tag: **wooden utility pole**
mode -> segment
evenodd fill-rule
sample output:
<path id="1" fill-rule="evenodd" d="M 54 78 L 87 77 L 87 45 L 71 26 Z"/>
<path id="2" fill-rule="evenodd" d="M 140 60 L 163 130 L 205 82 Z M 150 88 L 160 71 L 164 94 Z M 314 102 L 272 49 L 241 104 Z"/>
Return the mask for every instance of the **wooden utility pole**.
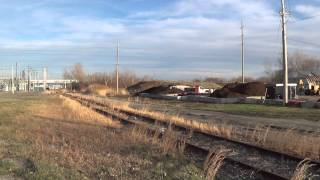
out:
<path id="1" fill-rule="evenodd" d="M 119 48 L 120 45 L 118 40 L 117 45 L 117 55 L 116 70 L 116 87 L 117 95 L 119 92 L 119 60 L 120 46 Z"/>
<path id="2" fill-rule="evenodd" d="M 282 23 L 282 37 L 283 55 L 283 105 L 285 106 L 288 102 L 288 57 L 287 38 L 287 19 L 286 21 L 287 12 L 285 8 L 285 0 L 281 0 L 281 4 L 282 8 L 280 15 L 281 15 Z"/>
<path id="3" fill-rule="evenodd" d="M 242 68 L 242 83 L 246 82 L 245 81 L 244 72 L 244 25 L 242 20 L 241 23 L 241 52 Z"/>

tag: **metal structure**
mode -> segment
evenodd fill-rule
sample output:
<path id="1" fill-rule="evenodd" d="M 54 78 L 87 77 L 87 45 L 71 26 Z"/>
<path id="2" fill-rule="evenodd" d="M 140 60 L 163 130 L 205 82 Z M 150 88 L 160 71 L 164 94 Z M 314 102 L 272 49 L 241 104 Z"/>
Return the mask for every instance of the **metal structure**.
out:
<path id="1" fill-rule="evenodd" d="M 17 62 L 15 65 L 8 66 L 4 66 L 0 67 L 0 91 L 5 92 L 10 92 L 14 93 L 18 91 L 44 91 L 48 89 L 52 90 L 53 89 L 63 89 L 67 88 L 67 85 L 78 81 L 74 80 L 58 80 L 48 79 L 48 75 L 47 68 L 33 68 L 29 66 L 20 69 Z"/>
<path id="2" fill-rule="evenodd" d="M 46 88 L 47 74 L 47 68 L 45 68 L 47 67 L 43 68 L 43 89 L 45 92 L 47 88 Z"/>
<path id="3" fill-rule="evenodd" d="M 241 23 L 241 51 L 242 67 L 242 83 L 246 82 L 245 81 L 244 72 L 244 25 L 242 20 Z"/>
<path id="4" fill-rule="evenodd" d="M 74 82 L 78 82 L 75 80 L 63 80 L 55 79 L 57 80 L 52 79 L 48 80 L 47 79 L 43 80 L 44 79 L 40 80 L 30 80 L 31 86 L 32 84 L 31 88 L 34 90 L 37 89 L 44 90 L 48 89 L 52 90 L 61 89 L 66 89 L 68 84 L 72 84 Z"/>
<path id="5" fill-rule="evenodd" d="M 12 64 L 11 71 L 11 89 L 13 95 L 15 91 L 14 75 L 14 69 Z"/>
<path id="6" fill-rule="evenodd" d="M 13 72 L 13 67 L 11 66 L 6 66 L 8 67 L 3 66 L 1 67 L 0 68 L 0 91 L 8 91 L 14 92 L 15 90 L 14 88 L 15 86 Z"/>
<path id="7" fill-rule="evenodd" d="M 285 8 L 285 0 L 281 0 L 281 5 L 282 9 L 280 15 L 281 15 L 282 25 L 282 38 L 283 56 L 283 82 L 284 86 L 283 91 L 283 105 L 285 106 L 288 102 L 288 57 L 287 38 L 287 19 L 286 21 L 287 12 Z"/>

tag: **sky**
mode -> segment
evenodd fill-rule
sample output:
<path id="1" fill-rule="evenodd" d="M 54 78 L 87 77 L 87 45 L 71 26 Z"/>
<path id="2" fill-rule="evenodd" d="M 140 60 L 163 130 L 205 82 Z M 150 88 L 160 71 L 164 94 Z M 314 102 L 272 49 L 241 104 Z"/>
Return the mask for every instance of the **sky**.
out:
<path id="1" fill-rule="evenodd" d="M 120 71 L 130 70 L 141 76 L 148 75 L 156 79 L 176 79 L 181 80 L 210 77 L 233 77 L 240 76 L 241 72 L 240 25 L 242 20 L 245 27 L 245 75 L 253 77 L 264 76 L 266 66 L 275 64 L 281 55 L 281 23 L 279 14 L 280 8 L 280 0 L 120 0 L 0 0 L 0 68 L 9 67 L 18 62 L 21 68 L 29 66 L 39 69 L 48 66 L 49 78 L 61 78 L 64 69 L 69 68 L 76 63 L 81 63 L 88 73 L 99 72 L 111 72 L 115 69 L 116 55 L 116 46 L 118 39 L 120 43 Z M 320 52 L 320 42 L 316 41 L 320 38 L 320 0 L 299 1 L 295 0 L 287 0 L 286 5 L 289 12 L 288 31 L 289 53 L 300 51 L 313 56 L 318 56 Z"/>

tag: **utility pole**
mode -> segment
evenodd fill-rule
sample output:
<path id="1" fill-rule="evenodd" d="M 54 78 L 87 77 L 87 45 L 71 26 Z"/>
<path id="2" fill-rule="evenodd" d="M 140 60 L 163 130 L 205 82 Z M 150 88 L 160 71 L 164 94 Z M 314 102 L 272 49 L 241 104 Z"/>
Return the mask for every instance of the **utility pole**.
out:
<path id="1" fill-rule="evenodd" d="M 245 81 L 244 72 L 244 25 L 242 19 L 241 22 L 241 51 L 242 67 L 242 83 L 246 82 Z"/>
<path id="2" fill-rule="evenodd" d="M 282 23 L 282 37 L 283 55 L 283 105 L 285 106 L 288 102 L 288 57 L 287 38 L 287 19 L 286 21 L 287 12 L 285 8 L 285 0 L 281 0 L 281 4 L 282 8 L 280 15 L 281 15 Z"/>
<path id="3" fill-rule="evenodd" d="M 44 91 L 46 91 L 46 87 L 47 75 L 47 69 L 45 66 L 43 69 L 43 81 Z"/>
<path id="4" fill-rule="evenodd" d="M 117 46 L 117 55 L 116 70 L 116 87 L 117 95 L 119 92 L 119 57 L 120 49 L 119 45 L 120 47 L 119 41 L 118 39 Z"/>
<path id="5" fill-rule="evenodd" d="M 14 93 L 14 86 L 15 88 L 14 79 L 14 69 L 12 64 L 11 71 L 11 90 L 13 95 Z"/>

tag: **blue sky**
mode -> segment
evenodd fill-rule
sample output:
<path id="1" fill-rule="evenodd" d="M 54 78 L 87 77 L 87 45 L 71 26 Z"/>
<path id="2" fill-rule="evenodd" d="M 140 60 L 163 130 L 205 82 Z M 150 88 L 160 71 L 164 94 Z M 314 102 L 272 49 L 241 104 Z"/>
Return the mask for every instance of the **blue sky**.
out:
<path id="1" fill-rule="evenodd" d="M 114 69 L 116 41 L 120 39 L 121 47 L 121 70 L 131 70 L 140 75 L 149 75 L 158 79 L 188 79 L 210 77 L 231 77 L 240 75 L 240 22 L 242 18 L 245 24 L 246 64 L 246 72 L 248 76 L 262 76 L 266 65 L 275 64 L 281 53 L 281 35 L 279 11 L 280 7 L 280 0 L 121 0 L 10 0 L 0 0 L 0 61 L 3 67 L 19 61 L 22 67 L 29 65 L 39 69 L 44 66 L 48 67 L 50 77 L 55 78 L 60 78 L 63 70 L 78 62 L 82 63 L 88 72 L 103 71 L 110 72 Z M 320 0 L 301 1 L 295 0 L 288 0 L 287 5 L 291 15 L 288 22 L 289 30 L 289 52 L 301 51 L 318 57 L 320 43 L 314 40 L 320 39 Z"/>

